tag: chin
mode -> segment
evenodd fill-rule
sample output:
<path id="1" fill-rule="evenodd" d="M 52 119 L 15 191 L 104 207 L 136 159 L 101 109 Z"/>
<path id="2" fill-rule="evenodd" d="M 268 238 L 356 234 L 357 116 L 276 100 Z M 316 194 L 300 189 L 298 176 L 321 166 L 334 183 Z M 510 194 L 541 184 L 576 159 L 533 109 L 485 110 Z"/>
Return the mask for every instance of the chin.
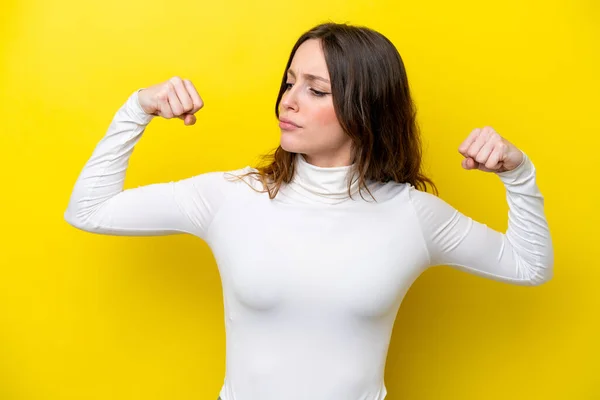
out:
<path id="1" fill-rule="evenodd" d="M 291 137 L 293 134 L 282 132 L 280 143 L 281 148 L 286 151 L 292 153 L 304 153 L 306 149 L 306 146 L 303 146 L 297 138 Z"/>

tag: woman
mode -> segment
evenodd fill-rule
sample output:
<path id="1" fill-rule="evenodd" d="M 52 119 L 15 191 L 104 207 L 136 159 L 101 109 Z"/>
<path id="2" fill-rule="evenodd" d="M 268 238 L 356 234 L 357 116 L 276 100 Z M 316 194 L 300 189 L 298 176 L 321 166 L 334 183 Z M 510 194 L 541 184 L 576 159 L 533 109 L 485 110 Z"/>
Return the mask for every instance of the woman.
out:
<path id="1" fill-rule="evenodd" d="M 505 235 L 467 217 L 439 198 L 425 191 L 427 184 L 436 187 L 421 172 L 421 152 L 414 108 L 402 59 L 391 42 L 372 29 L 325 23 L 302 35 L 290 54 L 275 107 L 281 130 L 280 144 L 269 163 L 259 168 L 246 167 L 234 171 L 205 173 L 180 181 L 122 190 L 130 153 L 152 119 L 157 116 L 183 119 L 186 125 L 194 124 L 203 102 L 191 82 L 177 78 L 134 92 L 116 115 L 76 183 L 65 217 L 71 225 L 89 232 L 116 235 L 163 235 L 187 232 L 208 242 L 217 262 L 223 286 L 227 341 L 227 371 L 220 395 L 223 400 L 359 400 L 382 400 L 386 395 L 384 369 L 391 332 L 400 303 L 413 281 L 431 265 L 448 265 L 487 278 L 519 285 L 538 285 L 552 278 L 553 250 L 540 192 L 535 181 L 535 167 L 525 154 L 489 127 L 474 130 L 459 147 L 464 169 L 477 169 L 495 174 L 504 185 L 510 209 L 508 230 Z"/>

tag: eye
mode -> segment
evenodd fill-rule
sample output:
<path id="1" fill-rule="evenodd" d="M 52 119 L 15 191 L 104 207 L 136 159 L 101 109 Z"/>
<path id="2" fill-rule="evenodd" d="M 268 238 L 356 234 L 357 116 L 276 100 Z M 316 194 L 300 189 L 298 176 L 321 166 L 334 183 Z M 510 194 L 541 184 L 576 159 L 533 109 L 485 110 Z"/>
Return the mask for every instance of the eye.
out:
<path id="1" fill-rule="evenodd" d="M 316 89 L 311 88 L 309 89 L 314 96 L 318 97 L 322 97 L 327 95 L 331 93 L 329 93 L 316 90 Z M 285 85 L 285 89 L 286 91 L 290 89 L 294 84 L 295 83 L 286 83 Z"/>
<path id="2" fill-rule="evenodd" d="M 318 97 L 320 97 L 324 96 L 329 93 L 322 92 L 314 89 L 310 89 L 313 94 Z"/>

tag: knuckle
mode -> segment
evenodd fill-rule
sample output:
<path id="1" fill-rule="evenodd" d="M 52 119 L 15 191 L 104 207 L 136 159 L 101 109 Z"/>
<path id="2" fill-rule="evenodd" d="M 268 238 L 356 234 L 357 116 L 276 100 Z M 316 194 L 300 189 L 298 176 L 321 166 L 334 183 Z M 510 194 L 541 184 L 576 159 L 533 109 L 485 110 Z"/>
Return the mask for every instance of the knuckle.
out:
<path id="1" fill-rule="evenodd" d="M 193 110 L 193 103 L 192 99 L 188 96 L 187 96 L 181 100 L 182 108 L 186 111 L 190 111 L 192 108 Z"/>
<path id="2" fill-rule="evenodd" d="M 157 100 L 158 98 L 159 103 L 166 103 L 168 100 L 168 92 L 166 91 L 161 91 L 157 96 Z"/>
<path id="3" fill-rule="evenodd" d="M 171 106 L 173 113 L 174 116 L 178 116 L 184 113 L 183 108 L 178 104 L 173 104 Z"/>

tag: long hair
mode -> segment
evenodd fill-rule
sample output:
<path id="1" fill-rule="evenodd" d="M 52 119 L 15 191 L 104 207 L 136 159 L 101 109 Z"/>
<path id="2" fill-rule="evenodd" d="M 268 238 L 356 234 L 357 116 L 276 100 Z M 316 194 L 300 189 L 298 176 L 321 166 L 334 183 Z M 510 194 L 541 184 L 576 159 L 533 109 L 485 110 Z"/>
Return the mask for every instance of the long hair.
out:
<path id="1" fill-rule="evenodd" d="M 405 68 L 400 55 L 392 42 L 380 33 L 369 28 L 333 23 L 325 23 L 316 26 L 303 34 L 294 45 L 285 68 L 275 106 L 275 113 L 278 118 L 280 102 L 287 88 L 287 71 L 298 48 L 308 39 L 317 39 L 321 43 L 331 80 L 333 105 L 341 127 L 352 141 L 354 169 L 352 174 L 358 174 L 359 187 L 371 194 L 367 186 L 367 181 L 409 183 L 417 189 L 426 191 L 429 184 L 437 195 L 436 185 L 423 174 L 420 131 L 416 120 L 416 107 L 411 97 Z M 263 163 L 253 171 L 244 175 L 256 175 L 271 199 L 276 196 L 282 184 L 290 183 L 293 179 L 296 154 L 288 152 L 279 145 L 273 152 L 262 157 Z M 349 181 L 348 191 L 350 196 L 351 182 L 356 180 L 353 175 Z"/>

